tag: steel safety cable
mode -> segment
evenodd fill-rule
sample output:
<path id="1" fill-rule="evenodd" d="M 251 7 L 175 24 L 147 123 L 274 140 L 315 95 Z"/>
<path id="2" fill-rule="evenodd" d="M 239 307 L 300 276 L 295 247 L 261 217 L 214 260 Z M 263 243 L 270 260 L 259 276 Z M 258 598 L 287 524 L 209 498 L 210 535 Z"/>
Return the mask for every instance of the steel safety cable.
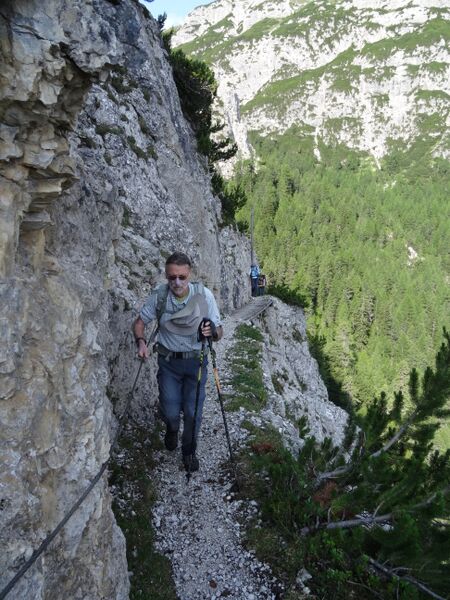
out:
<path id="1" fill-rule="evenodd" d="M 16 574 L 0 592 L 0 600 L 3 600 L 47 548 L 84 501 L 98 482 L 104 473 L 110 461 L 117 442 L 123 429 L 125 418 L 129 409 L 142 368 L 145 360 L 141 360 L 132 388 L 128 395 L 125 408 L 119 420 L 117 429 L 110 447 L 109 457 L 102 465 L 98 472 L 89 484 L 83 493 L 73 505 L 63 518 L 53 530 L 42 542 Z M 155 330 L 150 338 L 153 338 L 156 332 Z"/>

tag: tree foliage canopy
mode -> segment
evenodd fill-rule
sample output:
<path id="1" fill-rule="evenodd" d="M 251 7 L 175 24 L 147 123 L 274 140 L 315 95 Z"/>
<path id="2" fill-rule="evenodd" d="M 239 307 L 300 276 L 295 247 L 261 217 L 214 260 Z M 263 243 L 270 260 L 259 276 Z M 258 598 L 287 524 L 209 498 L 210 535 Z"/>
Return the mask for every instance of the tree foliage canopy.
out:
<path id="1" fill-rule="evenodd" d="M 448 164 L 437 159 L 430 160 L 425 175 L 422 162 L 407 165 L 403 154 L 395 161 L 403 167 L 393 175 L 388 159 L 386 169 L 376 170 L 368 157 L 345 148 L 320 146 L 321 161 L 315 158 L 312 138 L 303 137 L 300 130 L 290 130 L 284 137 L 256 139 L 254 143 L 259 160 L 258 164 L 242 163 L 237 170 L 236 179 L 248 196 L 248 201 L 237 216 L 244 226 L 249 223 L 252 206 L 255 214 L 255 246 L 270 283 L 288 288 L 306 300 L 311 336 L 321 341 L 321 353 L 327 357 L 330 375 L 344 387 L 340 392 L 352 396 L 356 407 L 360 407 L 381 390 L 406 389 L 410 367 L 425 368 L 438 348 L 442 327 L 447 325 L 450 306 L 448 292 L 450 221 L 448 198 Z"/>
<path id="2" fill-rule="evenodd" d="M 224 125 L 213 121 L 213 105 L 217 92 L 217 83 L 212 69 L 204 62 L 194 58 L 190 58 L 180 49 L 171 49 L 171 38 L 173 34 L 173 29 L 163 33 L 163 40 L 168 51 L 174 78 L 180 98 L 182 109 L 184 114 L 191 124 L 197 138 L 199 151 L 208 157 L 210 164 L 220 160 L 226 160 L 236 154 L 237 148 L 236 144 L 232 143 L 229 137 L 218 140 L 213 136 L 224 129 Z"/>
<path id="3" fill-rule="evenodd" d="M 229 225 L 234 222 L 234 214 L 246 201 L 245 193 L 239 185 L 226 185 L 223 179 L 214 167 L 214 163 L 232 158 L 237 153 L 237 145 L 231 141 L 229 137 L 218 138 L 217 134 L 225 128 L 223 123 L 213 121 L 213 104 L 216 97 L 217 83 L 213 72 L 205 62 L 189 57 L 180 49 L 171 50 L 171 38 L 173 34 L 173 30 L 163 33 L 163 40 L 169 55 L 169 59 L 172 66 L 174 79 L 177 87 L 184 115 L 189 121 L 196 135 L 199 151 L 207 157 L 212 179 L 212 191 L 221 199 L 222 209 L 222 225 Z"/>

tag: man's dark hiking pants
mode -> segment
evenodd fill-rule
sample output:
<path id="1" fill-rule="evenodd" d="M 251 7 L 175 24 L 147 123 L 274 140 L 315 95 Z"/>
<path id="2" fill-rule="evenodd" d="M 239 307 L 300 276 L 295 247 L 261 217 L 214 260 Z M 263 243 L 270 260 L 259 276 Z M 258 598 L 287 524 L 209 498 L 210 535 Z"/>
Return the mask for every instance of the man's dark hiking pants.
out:
<path id="1" fill-rule="evenodd" d="M 158 376 L 160 411 L 161 416 L 170 431 L 178 431 L 180 424 L 180 413 L 183 412 L 183 420 L 184 426 L 182 440 L 182 452 L 184 456 L 191 454 L 192 431 L 194 418 L 198 375 L 200 364 L 198 357 L 183 359 L 172 358 L 168 360 L 160 354 L 158 360 Z M 196 438 L 200 429 L 203 406 L 205 398 L 205 386 L 207 375 L 207 358 L 205 357 L 202 372 L 196 423 Z"/>

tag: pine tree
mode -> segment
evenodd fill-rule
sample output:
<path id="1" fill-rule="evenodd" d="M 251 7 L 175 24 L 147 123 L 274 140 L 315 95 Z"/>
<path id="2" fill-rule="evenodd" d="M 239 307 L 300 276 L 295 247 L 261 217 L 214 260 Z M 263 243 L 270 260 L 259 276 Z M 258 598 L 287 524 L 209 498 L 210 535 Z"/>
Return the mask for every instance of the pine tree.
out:
<path id="1" fill-rule="evenodd" d="M 370 403 L 364 416 L 359 418 L 359 440 L 354 447 L 351 460 L 345 464 L 341 453 L 334 456 L 334 468 L 318 475 L 315 485 L 322 486 L 328 481 L 335 481 L 335 492 L 330 504 L 329 514 L 353 515 L 339 520 L 332 519 L 305 526 L 302 530 L 303 535 L 309 535 L 320 530 L 347 530 L 348 543 L 352 543 L 353 535 L 349 532 L 356 527 L 364 527 L 364 534 L 361 541 L 365 552 L 371 556 L 374 566 L 383 565 L 391 575 L 408 574 L 408 580 L 417 583 L 423 582 L 440 594 L 450 593 L 450 582 L 447 576 L 450 557 L 450 537 L 448 533 L 448 522 L 450 515 L 450 449 L 442 453 L 435 449 L 433 442 L 437 430 L 450 413 L 448 406 L 450 394 L 450 336 L 444 329 L 444 341 L 437 355 L 434 370 L 427 368 L 421 380 L 416 370 L 411 371 L 409 380 L 408 403 L 402 393 L 397 393 L 392 403 L 388 402 L 386 394 L 382 393 Z"/>

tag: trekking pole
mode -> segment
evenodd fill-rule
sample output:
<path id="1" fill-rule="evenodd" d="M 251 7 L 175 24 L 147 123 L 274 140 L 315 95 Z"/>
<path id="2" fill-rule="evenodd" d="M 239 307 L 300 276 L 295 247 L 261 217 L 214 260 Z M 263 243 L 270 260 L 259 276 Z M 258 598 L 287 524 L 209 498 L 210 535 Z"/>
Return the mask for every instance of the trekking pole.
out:
<path id="1" fill-rule="evenodd" d="M 205 355 L 205 345 L 206 343 L 204 339 L 202 343 L 200 355 L 200 361 L 197 382 L 195 403 L 194 416 L 192 431 L 191 446 L 191 450 L 190 457 L 188 461 L 186 478 L 187 476 L 187 483 L 189 483 L 191 476 L 191 470 L 193 457 L 195 456 L 196 446 L 196 425 L 198 410 L 199 399 L 201 386 L 201 381 Z"/>
<path id="2" fill-rule="evenodd" d="M 129 410 L 134 394 L 137 383 L 139 379 L 142 368 L 147 360 L 143 357 L 138 357 L 140 362 L 138 370 L 136 375 L 131 389 L 127 396 L 127 399 L 124 411 L 120 419 L 122 422 Z M 144 340 L 147 346 L 147 347 L 151 347 L 155 339 L 159 329 L 158 324 L 153 330 L 147 342 Z M 112 447 L 114 445 L 121 433 L 121 428 L 117 430 Z"/>
<path id="3" fill-rule="evenodd" d="M 213 368 L 213 373 L 222 415 L 226 436 L 230 458 L 230 461 L 232 465 L 236 482 L 236 486 L 238 486 L 236 470 L 236 465 L 231 445 L 231 442 L 225 412 L 221 389 L 218 373 L 216 357 L 216 353 L 213 346 L 212 338 L 208 338 L 208 342 L 210 350 Z"/>
<path id="4" fill-rule="evenodd" d="M 123 423 L 126 416 L 129 410 L 134 394 L 137 383 L 139 379 L 142 368 L 145 362 L 145 358 L 139 358 L 140 363 L 136 375 L 131 389 L 128 393 L 125 408 L 119 420 L 121 424 L 118 428 L 112 442 L 111 447 L 112 448 L 114 447 L 120 436 L 123 427 Z M 150 337 L 148 344 L 152 339 Z"/>

